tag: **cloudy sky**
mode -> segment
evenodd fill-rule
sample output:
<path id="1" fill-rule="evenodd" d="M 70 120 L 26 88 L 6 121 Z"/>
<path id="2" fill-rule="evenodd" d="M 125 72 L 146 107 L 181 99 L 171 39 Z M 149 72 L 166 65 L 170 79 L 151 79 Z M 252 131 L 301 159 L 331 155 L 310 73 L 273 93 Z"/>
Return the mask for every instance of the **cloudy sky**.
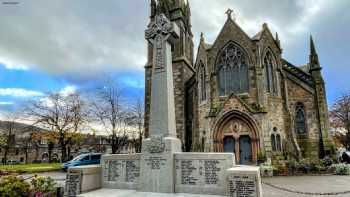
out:
<path id="1" fill-rule="evenodd" d="M 91 0 L 0 0 L 0 111 L 14 111 L 18 105 L 29 99 L 44 97 L 47 92 L 56 91 L 75 91 L 96 86 L 109 76 L 122 83 L 127 95 L 131 97 L 142 97 L 144 88 L 143 67 L 146 61 L 146 43 L 144 39 L 144 30 L 148 22 L 149 8 L 149 0 L 105 0 L 101 1 Z M 204 32 L 208 42 L 213 42 L 224 23 L 226 19 L 225 11 L 230 7 L 234 10 L 238 23 L 251 37 L 261 29 L 262 23 L 267 22 L 271 30 L 279 33 L 284 51 L 283 56 L 296 65 L 306 64 L 308 60 L 309 43 L 308 39 L 310 34 L 314 36 L 323 69 L 323 73 L 327 83 L 328 99 L 330 106 L 339 94 L 350 89 L 350 84 L 347 79 L 350 72 L 349 58 L 350 44 L 350 23 L 349 0 L 189 0 L 192 10 L 192 20 L 195 42 L 197 47 L 200 32 Z"/>

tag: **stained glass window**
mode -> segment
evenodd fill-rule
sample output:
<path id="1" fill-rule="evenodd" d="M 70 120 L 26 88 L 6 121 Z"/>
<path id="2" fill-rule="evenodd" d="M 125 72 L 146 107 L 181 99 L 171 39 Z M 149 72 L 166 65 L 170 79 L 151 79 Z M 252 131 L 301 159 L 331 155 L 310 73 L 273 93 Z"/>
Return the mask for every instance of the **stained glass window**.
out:
<path id="1" fill-rule="evenodd" d="M 248 64 L 247 58 L 243 50 L 233 42 L 228 43 L 218 55 L 217 68 L 219 88 L 219 96 L 226 96 L 232 93 L 244 93 L 248 92 L 249 88 L 248 71 Z"/>
<path id="2" fill-rule="evenodd" d="M 297 134 L 305 134 L 306 132 L 306 127 L 305 112 L 304 105 L 301 103 L 297 103 L 295 110 L 295 129 Z"/>
<path id="3" fill-rule="evenodd" d="M 200 92 L 199 93 L 201 101 L 207 100 L 206 99 L 207 95 L 206 90 L 206 73 L 205 66 L 201 63 L 200 67 L 199 68 L 199 87 L 200 85 L 199 90 Z"/>
<path id="4" fill-rule="evenodd" d="M 265 77 L 265 86 L 267 91 L 270 92 L 277 92 L 275 74 L 274 69 L 275 65 L 275 61 L 271 52 L 269 51 L 268 51 L 265 56 L 264 59 Z"/>

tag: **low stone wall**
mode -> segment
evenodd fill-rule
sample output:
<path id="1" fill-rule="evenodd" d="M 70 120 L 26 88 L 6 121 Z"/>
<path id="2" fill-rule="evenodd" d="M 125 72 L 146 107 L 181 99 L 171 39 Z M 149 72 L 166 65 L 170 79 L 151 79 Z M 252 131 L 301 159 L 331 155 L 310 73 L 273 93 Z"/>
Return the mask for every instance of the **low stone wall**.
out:
<path id="1" fill-rule="evenodd" d="M 131 155 L 127 154 L 113 155 L 109 155 L 103 155 L 101 161 L 102 169 L 103 167 L 102 174 L 102 184 L 103 188 L 120 189 L 137 189 L 139 184 L 140 174 L 140 162 L 141 154 L 133 154 Z"/>
<path id="2" fill-rule="evenodd" d="M 101 187 L 101 166 L 99 165 L 88 165 L 86 166 L 82 166 L 69 168 L 68 172 L 67 173 L 65 191 L 65 196 L 75 196 L 81 193 L 88 192 L 94 190 L 100 189 Z"/>
<path id="3" fill-rule="evenodd" d="M 228 153 L 176 153 L 175 156 L 176 183 L 175 188 L 175 193 L 182 193 L 205 194 L 222 195 L 226 195 L 227 191 L 227 180 L 226 171 L 234 166 L 235 162 L 234 154 Z"/>

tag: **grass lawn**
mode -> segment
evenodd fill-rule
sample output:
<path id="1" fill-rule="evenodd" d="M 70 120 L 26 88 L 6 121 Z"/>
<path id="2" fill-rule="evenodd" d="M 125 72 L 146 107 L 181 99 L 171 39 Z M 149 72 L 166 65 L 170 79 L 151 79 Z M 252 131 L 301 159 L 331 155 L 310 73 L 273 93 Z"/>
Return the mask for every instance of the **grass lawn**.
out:
<path id="1" fill-rule="evenodd" d="M 62 164 L 60 163 L 53 163 L 49 164 L 45 163 L 46 164 L 28 164 L 10 165 L 0 165 L 0 170 L 7 170 L 16 171 L 22 173 L 26 173 L 41 172 L 54 171 L 62 169 Z"/>

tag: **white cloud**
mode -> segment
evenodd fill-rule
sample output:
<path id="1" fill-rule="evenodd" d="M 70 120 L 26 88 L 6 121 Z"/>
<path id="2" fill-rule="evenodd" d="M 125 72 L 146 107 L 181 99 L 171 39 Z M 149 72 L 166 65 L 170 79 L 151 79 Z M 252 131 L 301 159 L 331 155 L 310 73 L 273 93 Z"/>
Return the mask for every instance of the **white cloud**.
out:
<path id="1" fill-rule="evenodd" d="M 131 70 L 142 71 L 143 67 L 146 62 L 146 43 L 144 39 L 144 29 L 147 23 L 147 4 L 143 1 L 121 1 L 107 0 L 102 3 L 98 1 L 89 1 L 89 4 L 83 0 L 72 1 L 68 0 L 52 1 L 39 0 L 29 2 L 23 1 L 19 4 L 15 6 L 0 6 L 0 24 L 1 28 L 0 35 L 0 62 L 10 69 L 38 69 L 43 70 L 52 74 L 71 74 L 76 77 L 85 76 L 91 76 L 106 70 Z M 137 9 L 139 11 L 130 11 Z"/>
<path id="2" fill-rule="evenodd" d="M 0 105 L 13 105 L 14 103 L 15 102 L 2 101 L 1 103 L 0 101 Z"/>
<path id="3" fill-rule="evenodd" d="M 4 96 L 19 97 L 36 97 L 43 96 L 45 95 L 41 92 L 30 90 L 28 90 L 20 88 L 0 88 L 0 96 Z"/>
<path id="4" fill-rule="evenodd" d="M 0 6 L 0 58 L 0 62 L 10 69 L 37 69 L 60 75 L 68 74 L 75 77 L 86 76 L 95 76 L 103 72 L 112 70 L 121 71 L 133 71 L 142 72 L 146 59 L 147 52 L 144 31 L 148 22 L 149 8 L 149 1 L 136 0 L 132 1 L 110 0 L 101 1 L 65 0 L 55 1 L 38 0 L 29 2 L 23 1 L 15 6 Z M 332 18 L 337 18 L 339 13 L 346 12 L 350 1 L 346 0 L 331 1 L 327 0 L 218 0 L 191 0 L 192 22 L 197 48 L 200 32 L 204 32 L 208 41 L 213 42 L 224 23 L 226 19 L 225 11 L 229 8 L 233 9 L 237 17 L 237 22 L 251 36 L 258 32 L 261 28 L 262 23 L 267 22 L 272 31 L 278 31 L 282 42 L 282 47 L 290 49 L 292 44 L 306 39 L 305 34 L 309 34 L 311 25 L 317 22 L 321 25 L 328 25 L 321 22 L 324 14 Z M 342 4 L 342 7 L 337 10 L 334 8 Z"/>
<path id="5" fill-rule="evenodd" d="M 64 96 L 69 96 L 67 95 L 74 94 L 76 92 L 77 88 L 78 87 L 71 85 L 69 85 L 63 88 L 63 89 L 59 91 L 60 94 Z"/>

